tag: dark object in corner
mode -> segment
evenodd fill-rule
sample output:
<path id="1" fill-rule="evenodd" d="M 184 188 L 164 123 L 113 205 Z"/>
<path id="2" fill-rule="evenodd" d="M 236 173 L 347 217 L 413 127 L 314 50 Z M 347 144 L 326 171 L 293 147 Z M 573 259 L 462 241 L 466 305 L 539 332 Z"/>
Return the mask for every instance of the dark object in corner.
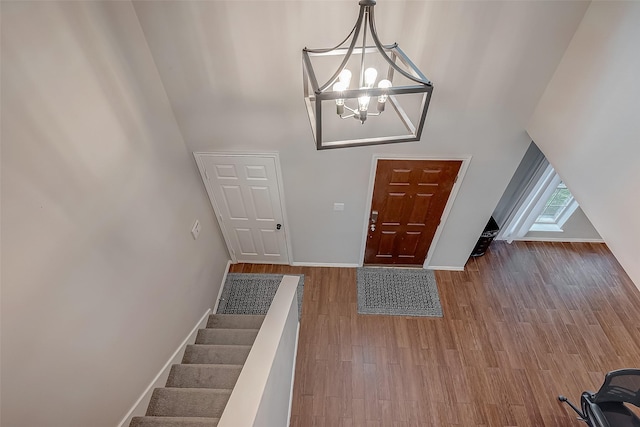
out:
<path id="1" fill-rule="evenodd" d="M 499 227 L 493 217 L 490 217 L 490 219 L 479 239 L 470 256 L 475 257 L 484 255 L 489 246 L 493 240 L 497 235 L 499 231 Z"/>
<path id="2" fill-rule="evenodd" d="M 624 403 L 628 403 L 640 408 L 640 369 L 621 369 L 607 373 L 603 384 L 597 393 L 586 391 L 581 394 L 581 410 L 563 396 L 559 396 L 558 401 L 567 403 L 579 416 L 579 420 L 583 421 L 590 427 L 633 427 L 640 426 L 640 419 Z"/>

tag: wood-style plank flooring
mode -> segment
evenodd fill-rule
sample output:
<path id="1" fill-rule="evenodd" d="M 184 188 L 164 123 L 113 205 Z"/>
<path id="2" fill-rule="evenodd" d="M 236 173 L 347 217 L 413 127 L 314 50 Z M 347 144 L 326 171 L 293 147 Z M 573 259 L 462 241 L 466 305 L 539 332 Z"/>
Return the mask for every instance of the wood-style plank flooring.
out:
<path id="1" fill-rule="evenodd" d="M 557 394 L 565 394 L 576 402 L 584 389 L 599 389 L 605 372 L 622 367 L 640 367 L 640 294 L 604 244 L 514 243 L 494 242 L 485 256 L 469 260 L 464 272 L 437 271 L 436 277 L 444 314 L 444 318 L 425 318 L 357 315 L 356 270 L 351 268 L 321 268 L 239 264 L 232 266 L 232 272 L 305 274 L 305 290 L 295 375 L 291 427 L 340 426 L 394 427 L 423 426 L 537 426 L 576 427 L 582 425 L 568 408 L 557 401 Z"/>

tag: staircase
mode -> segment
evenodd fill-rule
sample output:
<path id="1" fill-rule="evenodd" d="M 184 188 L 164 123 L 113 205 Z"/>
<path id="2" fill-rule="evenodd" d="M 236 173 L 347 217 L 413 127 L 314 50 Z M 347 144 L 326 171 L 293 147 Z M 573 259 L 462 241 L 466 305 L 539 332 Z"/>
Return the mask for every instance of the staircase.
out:
<path id="1" fill-rule="evenodd" d="M 195 344 L 188 345 L 181 364 L 172 366 L 165 388 L 154 389 L 145 417 L 133 417 L 129 427 L 216 427 L 242 369 L 265 316 L 257 315 L 222 315 L 216 314 L 209 316 L 206 328 L 198 331 Z"/>

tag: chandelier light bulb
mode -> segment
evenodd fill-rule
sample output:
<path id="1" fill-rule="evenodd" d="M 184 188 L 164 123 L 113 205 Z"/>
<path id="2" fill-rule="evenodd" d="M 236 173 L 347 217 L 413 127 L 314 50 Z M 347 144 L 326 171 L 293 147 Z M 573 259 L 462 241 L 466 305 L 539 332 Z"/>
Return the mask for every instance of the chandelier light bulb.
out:
<path id="1" fill-rule="evenodd" d="M 364 111 L 366 112 L 368 109 L 370 100 L 370 96 L 362 96 L 358 98 L 359 111 L 363 112 Z"/>
<path id="2" fill-rule="evenodd" d="M 332 88 L 334 92 L 343 92 L 346 88 L 343 82 L 336 82 L 333 86 Z M 338 98 L 340 99 L 336 99 L 336 105 L 344 105 L 344 99 L 342 98 Z"/>
<path id="3" fill-rule="evenodd" d="M 364 73 L 364 81 L 365 85 L 367 88 L 371 88 L 374 86 L 377 76 L 377 70 L 374 68 L 367 68 Z"/>
<path id="4" fill-rule="evenodd" d="M 378 88 L 385 89 L 392 87 L 392 82 L 386 79 L 382 79 L 378 84 Z M 378 97 L 378 102 L 380 103 L 384 103 L 388 100 L 388 95 L 389 94 L 385 93 Z"/>
<path id="5" fill-rule="evenodd" d="M 337 114 L 341 116 L 344 112 L 344 98 L 339 98 L 335 100 L 336 106 L 336 110 Z M 346 88 L 343 82 L 336 82 L 333 86 L 332 88 L 334 92 L 338 92 L 341 94 Z"/>
<path id="6" fill-rule="evenodd" d="M 358 112 L 359 113 L 354 116 L 355 118 L 360 120 L 361 124 L 364 124 L 367 118 L 367 112 L 369 105 L 370 100 L 370 96 L 364 95 L 366 96 L 362 96 L 358 97 Z"/>
<path id="7" fill-rule="evenodd" d="M 349 88 L 349 87 L 352 75 L 351 71 L 347 69 L 345 69 L 340 72 L 339 77 L 339 82 L 345 85 L 343 90 L 345 90 Z"/>

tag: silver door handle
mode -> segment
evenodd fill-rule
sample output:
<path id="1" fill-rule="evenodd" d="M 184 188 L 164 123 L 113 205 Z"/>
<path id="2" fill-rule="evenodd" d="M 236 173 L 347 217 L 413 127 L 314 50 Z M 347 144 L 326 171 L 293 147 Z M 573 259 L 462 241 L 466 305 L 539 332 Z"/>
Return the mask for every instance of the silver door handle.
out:
<path id="1" fill-rule="evenodd" d="M 377 222 L 378 216 L 378 211 L 375 210 L 371 212 L 371 223 L 374 224 Z"/>

